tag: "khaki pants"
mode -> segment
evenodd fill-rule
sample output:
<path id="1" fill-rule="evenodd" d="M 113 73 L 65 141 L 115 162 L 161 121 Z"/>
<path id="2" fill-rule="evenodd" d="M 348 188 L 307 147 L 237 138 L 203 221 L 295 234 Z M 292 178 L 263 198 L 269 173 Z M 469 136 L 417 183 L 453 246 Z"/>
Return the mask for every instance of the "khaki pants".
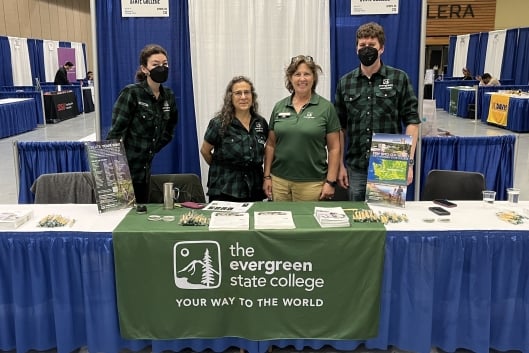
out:
<path id="1" fill-rule="evenodd" d="M 318 201 L 321 194 L 324 181 L 295 182 L 280 178 L 276 176 L 272 176 L 272 193 L 273 201 Z"/>

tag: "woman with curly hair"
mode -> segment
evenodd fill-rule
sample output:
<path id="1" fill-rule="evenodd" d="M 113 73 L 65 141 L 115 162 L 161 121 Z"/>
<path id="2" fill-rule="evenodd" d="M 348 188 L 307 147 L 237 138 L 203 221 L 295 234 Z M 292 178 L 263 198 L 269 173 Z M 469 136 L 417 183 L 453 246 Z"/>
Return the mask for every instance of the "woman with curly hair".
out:
<path id="1" fill-rule="evenodd" d="M 205 161 L 209 164 L 208 183 L 207 182 L 209 201 L 217 200 L 238 202 L 261 201 L 265 198 L 262 188 L 263 174 L 263 162 L 264 150 L 268 132 L 268 125 L 265 119 L 258 114 L 257 94 L 253 84 L 246 76 L 236 76 L 228 84 L 225 91 L 223 106 L 213 119 L 209 122 L 200 151 Z"/>

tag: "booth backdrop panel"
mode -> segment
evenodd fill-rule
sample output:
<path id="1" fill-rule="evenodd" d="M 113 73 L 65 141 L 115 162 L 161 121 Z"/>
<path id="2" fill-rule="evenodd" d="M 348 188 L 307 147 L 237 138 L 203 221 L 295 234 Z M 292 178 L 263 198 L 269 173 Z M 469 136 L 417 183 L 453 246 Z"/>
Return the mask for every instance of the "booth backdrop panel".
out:
<path id="1" fill-rule="evenodd" d="M 506 200 L 506 188 L 513 186 L 514 170 L 514 157 L 516 137 L 512 134 L 502 136 L 472 137 L 423 137 L 421 147 L 421 180 L 425 180 L 430 170 L 437 169 L 480 172 L 484 174 L 487 190 L 496 190 L 496 200 Z M 420 187 L 422 193 L 424 184 Z"/>
<path id="2" fill-rule="evenodd" d="M 187 0 L 171 2 L 170 18 L 125 18 L 121 16 L 121 0 L 96 1 L 96 21 L 99 70 L 98 74 L 104 84 L 99 86 L 99 104 L 96 108 L 100 113 L 101 138 L 105 139 L 111 126 L 111 113 L 113 105 L 123 87 L 135 81 L 135 73 L 138 67 L 138 58 L 140 50 L 148 43 L 158 43 L 167 50 L 170 67 L 169 79 L 165 84 L 175 92 L 179 115 L 179 119 L 173 141 L 155 156 L 152 169 L 152 174 L 189 173 L 201 175 L 200 170 L 197 133 L 196 129 L 191 70 L 191 58 L 189 46 L 188 5 Z M 119 65 L 106 65 L 109 55 L 122 58 Z"/>
<path id="3" fill-rule="evenodd" d="M 90 171 L 88 161 L 85 150 L 85 146 L 83 142 L 17 142 L 16 146 L 18 157 L 19 185 L 19 194 L 18 203 L 23 204 L 34 203 L 34 196 L 30 189 L 33 183 L 41 174 L 52 173 Z"/>
<path id="4" fill-rule="evenodd" d="M 191 73 L 191 60 L 189 47 L 188 4 L 186 0 L 172 3 L 170 18 L 121 18 L 121 0 L 112 0 L 107 2 L 96 2 L 96 18 L 98 51 L 100 64 L 106 62 L 109 54 L 116 53 L 129 60 L 123 60 L 121 65 L 99 65 L 99 77 L 105 77 L 105 85 L 100 86 L 100 103 L 98 107 L 101 118 L 101 137 L 105 138 L 111 125 L 111 113 L 112 107 L 121 89 L 126 85 L 134 81 L 134 74 L 138 66 L 137 59 L 139 51 L 146 43 L 158 43 L 167 49 L 171 68 L 170 78 L 167 83 L 175 92 L 180 113 L 180 118 L 173 141 L 156 156 L 153 166 L 153 173 L 191 173 L 200 174 L 198 142 L 203 136 L 197 137 L 195 119 L 204 117 L 195 117 Z M 399 15 L 357 16 L 350 16 L 350 1 L 346 0 L 330 0 L 331 45 L 332 77 L 333 97 L 337 79 L 358 65 L 355 47 L 355 32 L 359 24 L 374 20 L 382 24 L 385 28 L 387 38 L 383 58 L 384 62 L 406 71 L 417 93 L 418 87 L 420 48 L 420 32 L 422 1 L 416 0 L 400 4 Z M 404 44 L 398 38 L 408 38 Z M 269 70 L 265 66 L 261 70 Z M 268 112 L 262 112 L 266 117 Z"/>

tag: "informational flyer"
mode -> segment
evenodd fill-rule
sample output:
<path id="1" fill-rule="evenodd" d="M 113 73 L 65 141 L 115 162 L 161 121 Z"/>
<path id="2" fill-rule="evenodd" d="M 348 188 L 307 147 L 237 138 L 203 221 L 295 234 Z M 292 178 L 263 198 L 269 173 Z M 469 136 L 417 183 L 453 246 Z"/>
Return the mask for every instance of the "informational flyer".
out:
<path id="1" fill-rule="evenodd" d="M 351 15 L 363 15 L 386 14 L 398 14 L 399 10 L 399 0 L 351 0 Z"/>
<path id="2" fill-rule="evenodd" d="M 169 0 L 121 0 L 121 11 L 122 17 L 169 17 Z"/>
<path id="3" fill-rule="evenodd" d="M 91 172 L 94 178 L 95 186 L 96 201 L 98 206 L 99 212 L 103 212 L 130 207 L 134 206 L 135 197 L 129 168 L 123 144 L 117 140 L 111 140 L 107 141 L 91 141 L 85 143 Z"/>
<path id="4" fill-rule="evenodd" d="M 412 137 L 408 135 L 373 133 L 370 158 L 369 161 L 366 194 L 366 201 L 370 203 L 378 203 L 398 207 L 404 207 L 406 198 L 407 186 L 407 181 Z"/>

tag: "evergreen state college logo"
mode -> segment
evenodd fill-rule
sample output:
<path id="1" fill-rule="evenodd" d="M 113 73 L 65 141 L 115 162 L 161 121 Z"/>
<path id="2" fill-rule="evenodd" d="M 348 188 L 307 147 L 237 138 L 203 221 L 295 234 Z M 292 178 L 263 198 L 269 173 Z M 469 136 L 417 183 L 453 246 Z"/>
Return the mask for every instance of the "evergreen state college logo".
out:
<path id="1" fill-rule="evenodd" d="M 173 250 L 173 263 L 175 284 L 178 288 L 185 289 L 214 289 L 220 286 L 222 276 L 221 269 L 221 265 L 220 246 L 218 242 L 212 241 L 182 241 L 175 244 Z"/>

